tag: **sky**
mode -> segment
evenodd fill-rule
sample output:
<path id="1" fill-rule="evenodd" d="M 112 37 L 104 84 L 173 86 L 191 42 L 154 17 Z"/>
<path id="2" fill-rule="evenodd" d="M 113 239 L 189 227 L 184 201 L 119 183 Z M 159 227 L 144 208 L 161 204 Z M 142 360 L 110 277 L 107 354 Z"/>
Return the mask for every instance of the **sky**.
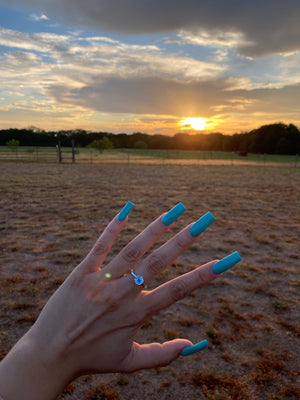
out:
<path id="1" fill-rule="evenodd" d="M 225 134 L 242 133 L 266 124 L 280 122 L 300 125 L 300 0 L 294 0 L 97 0 L 0 0 L 0 128 L 23 128 L 34 126 L 45 130 L 80 129 L 118 133 L 144 132 L 151 134 L 173 135 L 179 132 L 196 133 L 220 132 Z"/>

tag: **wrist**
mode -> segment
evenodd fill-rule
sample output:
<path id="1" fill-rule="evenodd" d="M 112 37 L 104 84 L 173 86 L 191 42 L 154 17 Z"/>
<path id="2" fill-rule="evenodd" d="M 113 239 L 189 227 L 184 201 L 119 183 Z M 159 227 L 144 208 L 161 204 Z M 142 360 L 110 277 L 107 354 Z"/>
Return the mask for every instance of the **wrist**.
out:
<path id="1" fill-rule="evenodd" d="M 6 400 L 17 400 L 21 398 L 24 400 L 50 400 L 55 399 L 68 383 L 73 379 L 72 372 L 69 368 L 58 346 L 54 349 L 41 341 L 34 327 L 25 334 L 0 363 L 0 394 Z"/>

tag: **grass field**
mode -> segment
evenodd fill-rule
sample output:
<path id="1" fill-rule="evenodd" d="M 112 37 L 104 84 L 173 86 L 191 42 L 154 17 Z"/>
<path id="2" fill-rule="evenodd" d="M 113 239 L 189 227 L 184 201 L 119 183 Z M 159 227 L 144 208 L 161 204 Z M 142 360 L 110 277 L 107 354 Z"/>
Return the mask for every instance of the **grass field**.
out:
<path id="1" fill-rule="evenodd" d="M 264 168 L 257 166 L 221 166 L 77 164 L 2 163 L 0 169 L 1 286 L 0 353 L 2 358 L 21 335 L 31 326 L 45 302 L 69 273 L 86 254 L 104 227 L 129 199 L 135 203 L 126 228 L 121 234 L 112 250 L 111 257 L 155 218 L 181 200 L 188 208 L 160 243 L 206 212 L 211 211 L 217 218 L 201 239 L 181 256 L 153 282 L 155 286 L 210 260 L 223 257 L 236 249 L 242 255 L 242 262 L 210 284 L 151 319 L 143 328 L 137 340 L 144 343 L 182 337 L 196 342 L 207 338 L 210 347 L 197 355 L 180 359 L 167 367 L 127 374 L 110 374 L 102 376 L 87 376 L 74 381 L 59 399 L 96 399 L 147 400 L 183 399 L 192 400 L 295 400 L 300 398 L 299 375 L 299 319 L 300 215 L 299 211 L 300 191 L 300 168 Z"/>
<path id="2" fill-rule="evenodd" d="M 279 164 L 284 165 L 288 164 L 293 167 L 300 167 L 300 157 L 297 155 L 281 155 L 259 154 L 249 154 L 245 157 L 240 156 L 234 152 L 198 151 L 157 150 L 119 149 L 110 150 L 99 153 L 97 150 L 88 148 L 76 148 L 75 163 L 135 163 L 158 164 L 179 164 L 183 165 L 196 164 L 208 164 L 215 165 L 219 164 L 232 165 L 252 165 L 268 165 Z M 58 151 L 56 147 L 48 147 L 20 146 L 13 150 L 6 146 L 0 146 L 0 161 L 51 162 L 58 162 Z M 72 149 L 66 147 L 62 149 L 62 163 L 72 163 Z"/>

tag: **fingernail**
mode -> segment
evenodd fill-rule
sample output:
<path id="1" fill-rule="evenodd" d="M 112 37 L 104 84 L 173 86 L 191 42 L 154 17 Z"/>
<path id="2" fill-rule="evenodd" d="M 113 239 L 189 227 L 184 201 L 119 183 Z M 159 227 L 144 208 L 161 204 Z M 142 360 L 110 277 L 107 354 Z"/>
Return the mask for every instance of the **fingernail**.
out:
<path id="1" fill-rule="evenodd" d="M 129 201 L 123 208 L 118 215 L 117 219 L 119 220 L 117 221 L 124 221 L 125 219 L 128 215 L 134 206 L 134 204 L 133 203 Z"/>
<path id="2" fill-rule="evenodd" d="M 183 214 L 183 213 L 186 209 L 186 207 L 180 202 L 172 208 L 172 209 L 168 211 L 168 213 L 164 215 L 162 219 L 162 223 L 167 226 L 174 222 L 179 216 Z"/>
<path id="3" fill-rule="evenodd" d="M 208 347 L 208 343 L 207 340 L 204 340 L 192 346 L 187 347 L 183 349 L 181 354 L 182 356 L 186 356 L 191 355 L 200 351 L 203 350 Z"/>
<path id="4" fill-rule="evenodd" d="M 208 212 L 204 215 L 197 221 L 191 226 L 190 230 L 190 234 L 195 237 L 199 235 L 214 221 L 215 217 L 209 212 Z"/>
<path id="5" fill-rule="evenodd" d="M 213 272 L 216 274 L 220 274 L 224 272 L 232 267 L 240 261 L 241 261 L 241 257 L 238 252 L 235 252 L 222 259 L 213 265 Z"/>

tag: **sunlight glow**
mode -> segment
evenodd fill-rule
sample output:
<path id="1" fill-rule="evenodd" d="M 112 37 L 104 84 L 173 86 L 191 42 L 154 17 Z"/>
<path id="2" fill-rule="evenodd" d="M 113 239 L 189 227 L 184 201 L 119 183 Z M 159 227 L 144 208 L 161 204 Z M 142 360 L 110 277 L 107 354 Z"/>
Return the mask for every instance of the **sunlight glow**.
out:
<path id="1" fill-rule="evenodd" d="M 195 130 L 204 130 L 207 126 L 208 128 L 207 120 L 203 118 L 188 118 L 180 121 L 179 125 L 183 127 L 183 129 L 187 129 L 191 128 Z"/>

